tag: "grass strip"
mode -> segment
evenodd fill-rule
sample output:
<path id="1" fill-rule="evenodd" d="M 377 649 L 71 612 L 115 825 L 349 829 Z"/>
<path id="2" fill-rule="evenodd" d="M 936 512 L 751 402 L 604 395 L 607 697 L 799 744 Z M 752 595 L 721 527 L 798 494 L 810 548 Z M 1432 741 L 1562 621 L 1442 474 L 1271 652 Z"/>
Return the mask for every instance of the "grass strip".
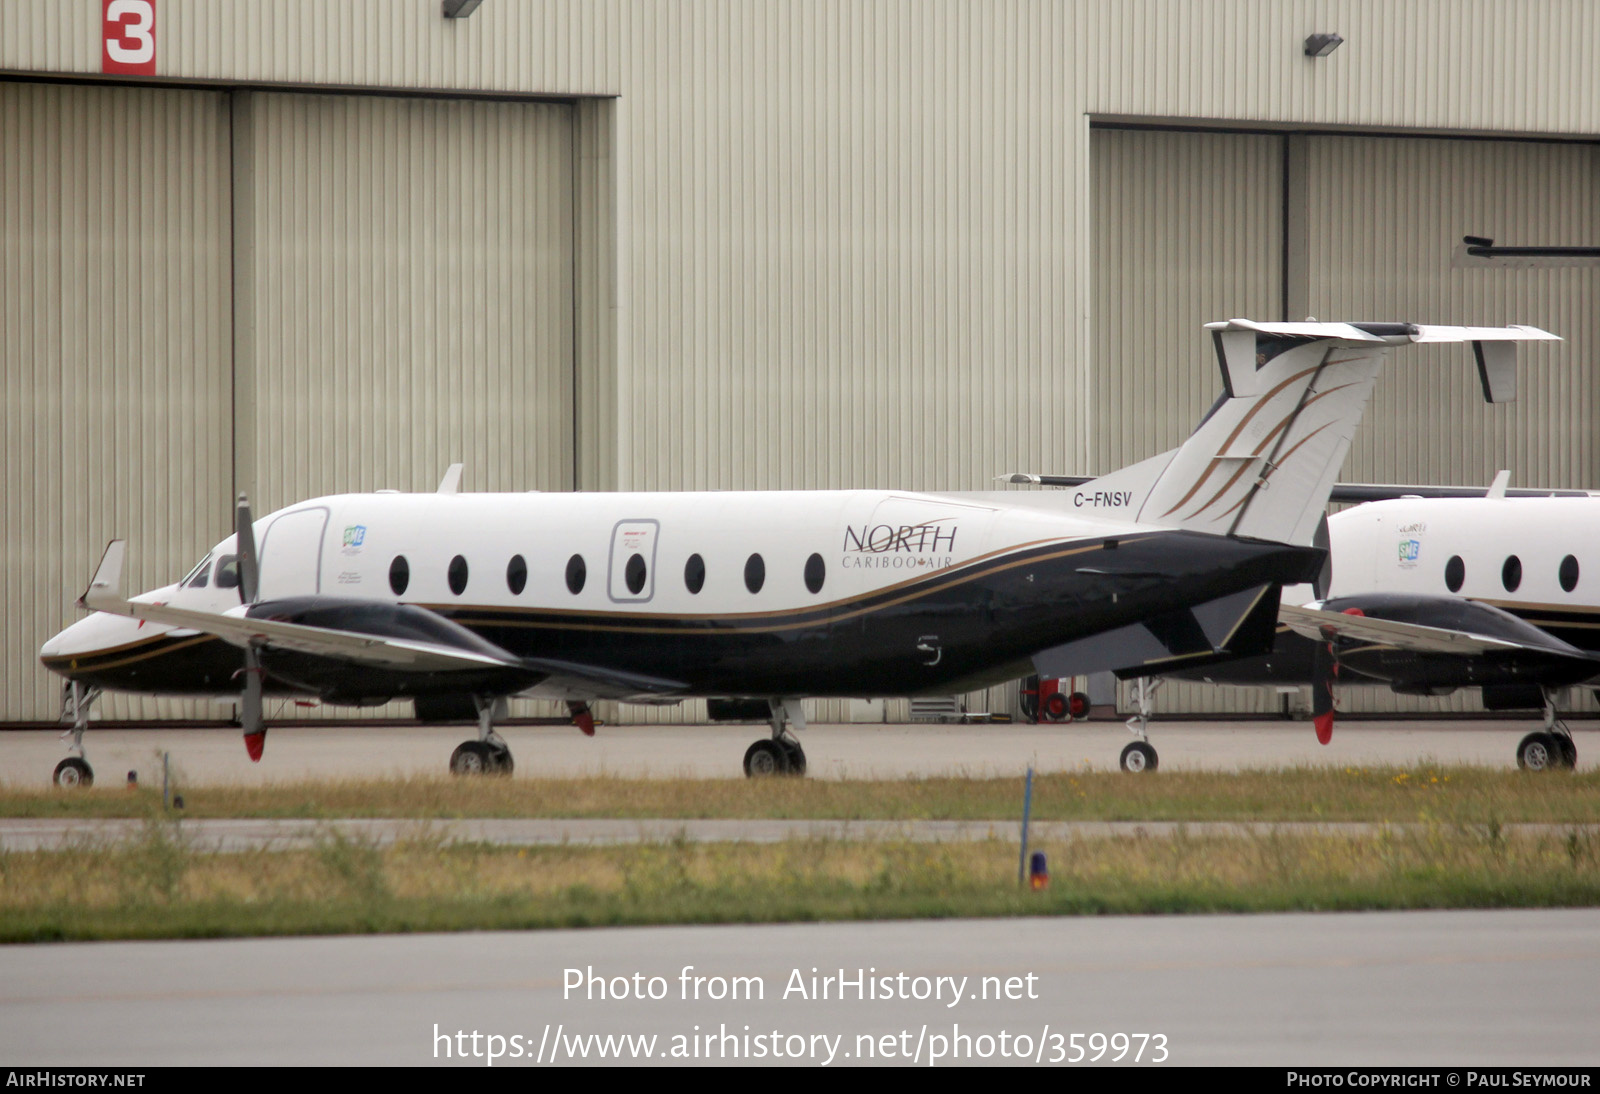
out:
<path id="1" fill-rule="evenodd" d="M 1021 778 L 943 778 L 844 781 L 796 779 L 640 779 L 603 776 L 568 779 L 511 778 L 462 779 L 445 776 L 353 781 L 316 781 L 260 786 L 181 786 L 187 816 L 212 818 L 531 817 L 968 820 L 1012 819 L 1020 814 Z M 1306 767 L 1234 773 L 1158 772 L 1135 776 L 1119 772 L 1054 773 L 1035 778 L 1032 816 L 1042 820 L 1165 820 L 1370 821 L 1467 823 L 1502 822 L 1583 823 L 1600 820 L 1600 772 L 1534 772 L 1422 765 L 1413 767 Z M 111 786 L 83 790 L 0 790 L 0 817 L 139 817 L 161 812 L 159 791 Z"/>
<path id="2" fill-rule="evenodd" d="M 225 853 L 196 849 L 172 822 L 151 817 L 138 840 L 120 845 L 85 843 L 57 852 L 0 852 L 0 942 L 612 926 L 616 925 L 987 916 L 1573 906 L 1600 903 L 1600 838 L 1578 829 L 1533 835 L 1509 834 L 1498 824 L 1463 826 L 1439 823 L 1354 836 L 1270 833 L 1229 837 L 1174 835 L 1062 841 L 1048 847 L 1053 877 L 1042 893 L 1017 887 L 1015 846 L 1009 843 L 925 844 L 797 840 L 773 845 L 669 843 L 611 847 L 511 848 L 443 842 L 426 834 L 384 848 L 328 830 L 310 850 Z"/>

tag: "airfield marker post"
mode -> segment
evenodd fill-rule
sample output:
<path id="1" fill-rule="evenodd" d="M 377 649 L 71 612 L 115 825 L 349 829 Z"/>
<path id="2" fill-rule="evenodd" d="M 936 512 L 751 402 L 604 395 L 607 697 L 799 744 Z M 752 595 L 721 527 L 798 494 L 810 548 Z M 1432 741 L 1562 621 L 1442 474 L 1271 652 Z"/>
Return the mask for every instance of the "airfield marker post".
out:
<path id="1" fill-rule="evenodd" d="M 1027 769 L 1021 831 L 1021 844 L 1019 857 L 1018 878 L 1018 885 L 1025 884 L 1027 877 L 1028 849 L 1028 833 L 1031 808 L 1031 794 L 1034 771 L 1031 765 Z"/>

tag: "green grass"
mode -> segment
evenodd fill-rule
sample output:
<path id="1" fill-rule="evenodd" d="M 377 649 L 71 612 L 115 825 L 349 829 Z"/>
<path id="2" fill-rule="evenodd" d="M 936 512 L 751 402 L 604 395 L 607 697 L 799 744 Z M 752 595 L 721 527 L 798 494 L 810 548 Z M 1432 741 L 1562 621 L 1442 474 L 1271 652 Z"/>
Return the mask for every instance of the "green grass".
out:
<path id="1" fill-rule="evenodd" d="M 60 852 L 0 852 L 0 941 L 21 941 L 582 927 L 633 924 L 802 921 L 928 917 L 1560 906 L 1600 904 L 1600 839 L 1585 830 L 1509 836 L 1498 825 L 1469 828 L 1439 824 L 1353 836 L 1303 835 L 1137 837 L 1065 841 L 1049 847 L 1053 877 L 1042 893 L 1016 886 L 1016 847 L 1010 843 L 914 844 L 797 840 L 773 845 L 669 843 L 637 846 L 512 848 L 442 843 L 426 836 L 382 848 L 329 831 L 312 850 L 219 853 L 194 849 L 171 822 L 151 818 L 137 841 L 117 846 L 88 843 Z"/>
<path id="2" fill-rule="evenodd" d="M 844 781 L 822 780 L 629 779 L 603 776 L 572 779 L 453 779 L 448 777 L 286 784 L 261 787 L 201 786 L 183 788 L 186 816 L 275 818 L 412 817 L 420 818 L 511 817 L 914 819 L 994 820 L 1020 815 L 1022 780 L 946 778 Z M 1304 768 L 1236 773 L 1160 772 L 1135 777 L 1115 771 L 1042 775 L 1035 780 L 1033 815 L 1040 820 L 1173 820 L 1360 821 L 1484 823 L 1492 817 L 1499 822 L 1586 823 L 1600 821 L 1600 771 L 1535 773 L 1468 767 Z M 112 786 L 84 791 L 0 790 L 0 817 L 141 817 L 161 810 L 159 793 Z"/>

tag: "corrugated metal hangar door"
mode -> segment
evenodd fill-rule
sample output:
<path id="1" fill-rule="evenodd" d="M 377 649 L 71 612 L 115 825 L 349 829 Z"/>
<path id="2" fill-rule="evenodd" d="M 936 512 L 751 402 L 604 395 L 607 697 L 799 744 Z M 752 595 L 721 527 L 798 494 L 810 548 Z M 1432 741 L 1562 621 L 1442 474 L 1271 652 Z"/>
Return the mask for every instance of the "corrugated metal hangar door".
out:
<path id="1" fill-rule="evenodd" d="M 0 189 L 5 445 L 4 579 L 7 608 L 0 721 L 54 719 L 59 709 L 58 684 L 35 661 L 42 640 L 80 614 L 71 605 L 109 537 L 130 539 L 130 585 L 143 589 L 174 580 L 231 528 L 233 491 L 248 489 L 259 514 L 314 494 L 379 488 L 432 489 L 450 462 L 465 461 L 468 489 L 571 488 L 573 481 L 574 107 L 552 104 L 251 92 L 161 91 L 0 83 Z M 115 718 L 217 717 L 213 707 L 112 699 L 99 712 Z"/>
<path id="2" fill-rule="evenodd" d="M 573 108 L 563 105 L 315 95 L 243 94 L 235 115 L 239 189 L 237 292 L 241 300 L 241 350 L 240 479 L 266 509 L 324 493 L 385 488 L 429 489 L 452 461 L 466 462 L 464 487 L 475 490 L 571 489 L 573 482 Z"/>
<path id="3" fill-rule="evenodd" d="M 1096 466 L 1073 473 L 1105 473 L 1180 445 L 1221 390 L 1214 353 L 1201 324 L 1221 317 L 1276 318 L 1281 310 L 1282 200 L 1282 140 L 1271 136 L 1139 130 L 1096 130 L 1091 141 L 1093 247 L 1091 397 L 1083 427 L 1091 433 Z M 1264 708 L 1273 698 L 1238 688 L 1227 698 L 1206 686 L 1168 682 L 1160 694 L 1159 710 L 1199 710 Z"/>
<path id="4" fill-rule="evenodd" d="M 1380 383 L 1342 475 L 1354 481 L 1486 483 L 1498 467 L 1511 467 L 1515 484 L 1600 488 L 1600 450 L 1591 424 L 1600 412 L 1600 382 L 1588 365 L 1600 350 L 1599 274 L 1593 268 L 1533 269 L 1467 267 L 1452 259 L 1464 234 L 1515 244 L 1584 244 L 1600 237 L 1600 154 L 1593 145 L 1570 143 L 1096 129 L 1091 140 L 1094 235 L 1092 404 L 1084 412 L 1095 437 L 1096 473 L 1158 453 L 1179 443 L 1221 387 L 1201 322 L 1237 316 L 1539 325 L 1564 336 L 1565 343 L 1524 349 L 1517 404 L 1483 405 L 1470 358 L 1438 346 L 1398 353 Z M 1272 711 L 1278 702 L 1268 691 L 1167 683 L 1157 704 L 1162 711 Z M 1348 689 L 1350 710 L 1475 710 L 1476 692 L 1444 700 L 1397 697 L 1379 689 Z"/>
<path id="5" fill-rule="evenodd" d="M 144 589 L 176 579 L 228 527 L 231 480 L 229 108 L 224 94 L 0 82 L 0 406 L 4 419 L 3 521 L 4 645 L 0 655 L 0 720 L 54 719 L 59 709 L 59 682 L 36 662 L 39 644 L 79 614 L 72 606 L 109 538 L 129 538 L 128 584 Z M 180 717 L 188 705 L 113 701 L 103 711 L 110 717 Z"/>

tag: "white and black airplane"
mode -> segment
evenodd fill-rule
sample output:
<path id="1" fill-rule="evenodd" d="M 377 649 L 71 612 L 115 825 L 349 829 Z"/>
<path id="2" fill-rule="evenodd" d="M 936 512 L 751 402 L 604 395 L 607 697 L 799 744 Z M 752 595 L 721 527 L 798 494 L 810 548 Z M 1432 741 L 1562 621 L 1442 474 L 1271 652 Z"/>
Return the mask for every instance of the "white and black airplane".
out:
<path id="1" fill-rule="evenodd" d="M 1285 589 L 1279 637 L 1271 653 L 1184 675 L 1230 684 L 1310 684 L 1319 741 L 1331 740 L 1334 686 L 1383 685 L 1401 694 L 1446 695 L 1460 688 L 1480 688 L 1484 706 L 1493 710 L 1544 709 L 1544 727 L 1525 736 L 1517 748 L 1518 765 L 1529 769 L 1572 768 L 1578 759 L 1572 736 L 1556 714 L 1561 689 L 1600 681 L 1600 498 L 1581 491 L 1507 491 L 1504 472 L 1476 498 L 1422 487 L 1390 488 L 1406 495 L 1362 504 L 1329 517 L 1332 580 L 1316 590 L 1317 600 L 1301 604 L 1307 590 Z"/>
<path id="2" fill-rule="evenodd" d="M 473 710 L 479 734 L 454 750 L 452 772 L 510 771 L 513 759 L 492 723 L 507 696 L 566 700 L 577 725 L 592 733 L 587 704 L 597 699 L 731 698 L 737 711 L 759 710 L 772 728 L 744 754 L 747 774 L 803 773 L 801 698 L 951 694 L 1027 675 L 1051 652 L 1092 640 L 1137 656 L 1144 647 L 1194 663 L 1265 653 L 1273 642 L 1281 587 L 1310 581 L 1326 557 L 1312 541 L 1338 469 L 1390 348 L 1421 342 L 1471 342 L 1488 399 L 1498 402 L 1514 392 L 1516 343 L 1556 337 L 1533 327 L 1483 328 L 1234 320 L 1210 325 L 1225 391 L 1181 447 L 1093 481 L 1072 495 L 1029 492 L 934 494 L 875 490 L 769 492 L 460 494 L 456 467 L 436 494 L 348 494 L 304 501 L 255 521 L 241 496 L 236 529 L 179 582 L 128 599 L 120 588 L 124 543 L 113 540 L 80 604 L 94 612 L 46 642 L 40 660 L 69 681 L 75 752 L 56 769 L 58 784 L 91 781 L 81 743 L 95 689 L 195 696 L 224 695 L 239 703 L 248 753 L 259 760 L 264 742 L 263 695 L 313 696 L 338 705 L 413 699 L 423 720 Z M 1156 752 L 1142 739 L 1123 750 L 1124 768 L 1154 769 Z"/>

